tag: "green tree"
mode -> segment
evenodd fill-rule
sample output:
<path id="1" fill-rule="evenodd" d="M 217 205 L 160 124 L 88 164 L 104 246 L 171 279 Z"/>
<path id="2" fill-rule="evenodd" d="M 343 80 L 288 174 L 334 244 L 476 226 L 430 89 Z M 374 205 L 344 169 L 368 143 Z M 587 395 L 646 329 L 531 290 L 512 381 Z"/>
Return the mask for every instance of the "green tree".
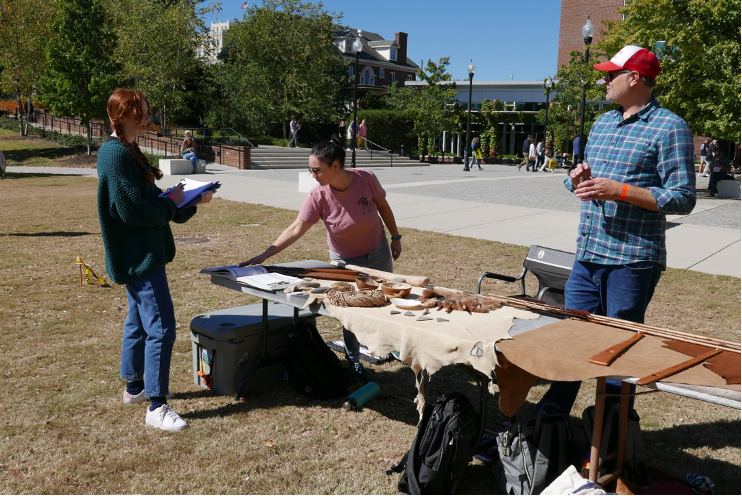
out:
<path id="1" fill-rule="evenodd" d="M 347 85 L 347 70 L 334 43 L 333 20 L 338 21 L 339 15 L 323 10 L 321 3 L 317 5 L 299 0 L 265 0 L 261 6 L 249 6 L 242 22 L 238 23 L 227 32 L 231 68 L 227 70 L 232 90 L 233 105 L 241 111 L 244 119 L 254 131 L 265 132 L 273 126 L 281 125 L 284 137 L 288 136 L 288 123 L 291 115 L 299 115 L 304 123 L 311 124 L 336 119 L 338 107 L 338 95 L 343 85 Z"/>
<path id="2" fill-rule="evenodd" d="M 579 51 L 571 51 L 569 65 L 563 65 L 558 71 L 552 91 L 549 112 L 548 132 L 555 144 L 556 149 L 565 145 L 579 135 L 580 113 L 582 94 L 584 84 L 586 97 L 584 135 L 588 137 L 590 128 L 600 114 L 606 111 L 610 107 L 600 110 L 597 103 L 605 100 L 605 87 L 595 83 L 606 75 L 593 68 L 593 64 L 598 63 L 602 53 L 595 50 L 590 51 L 588 64 L 584 60 L 584 53 Z M 535 118 L 537 122 L 545 123 L 545 110 L 541 109 Z"/>
<path id="3" fill-rule="evenodd" d="M 430 59 L 425 68 L 418 71 L 417 76 L 419 80 L 428 83 L 421 87 L 411 102 L 409 109 L 415 111 L 415 125 L 414 129 L 418 136 L 419 142 L 419 152 L 424 155 L 435 151 L 435 139 L 442 136 L 443 132 L 459 132 L 458 124 L 460 119 L 460 112 L 455 98 L 456 94 L 456 85 L 451 76 L 446 70 L 449 63 L 449 57 L 440 58 L 438 65 Z"/>
<path id="4" fill-rule="evenodd" d="M 41 85 L 45 101 L 53 114 L 74 118 L 79 116 L 87 131 L 87 153 L 91 155 L 91 119 L 105 119 L 107 99 L 120 81 L 120 66 L 111 60 L 116 43 L 115 37 L 111 29 L 101 0 L 61 0 L 61 10 L 52 24 L 52 30 L 55 34 L 46 47 L 48 67 Z M 80 37 L 81 32 L 86 34 Z"/>
<path id="5" fill-rule="evenodd" d="M 45 67 L 45 44 L 51 35 L 50 24 L 58 8 L 57 4 L 48 0 L 0 0 L 0 59 L 4 68 L 0 81 L 0 88 L 3 92 L 15 94 L 21 114 L 20 135 L 27 135 L 29 114 L 23 103 L 24 97 L 30 102 L 37 89 L 39 80 L 43 75 Z M 25 123 L 23 116 L 26 110 Z"/>
<path id="6" fill-rule="evenodd" d="M 740 142 L 740 0 L 634 0 L 619 11 L 626 17 L 615 23 L 606 22 L 607 32 L 598 45 L 606 54 L 614 54 L 627 44 L 645 47 L 658 54 L 663 71 L 658 78 L 654 92 L 660 104 L 676 113 L 686 121 L 694 134 L 719 137 Z"/>
<path id="7" fill-rule="evenodd" d="M 483 127 L 483 131 L 480 135 L 481 147 L 489 152 L 499 153 L 501 146 L 499 132 L 500 122 L 502 122 L 502 102 L 498 99 L 491 101 L 485 98 L 482 103 L 478 118 Z"/>
<path id="8" fill-rule="evenodd" d="M 173 119 L 188 112 L 188 102 L 193 99 L 194 80 L 200 63 L 197 57 L 197 49 L 206 42 L 208 30 L 203 21 L 203 15 L 219 8 L 217 4 L 199 8 L 199 0 L 113 0 L 107 4 L 113 18 L 118 42 L 115 51 L 114 60 L 122 65 L 125 77 L 133 82 L 135 88 L 145 93 L 151 105 L 160 109 L 163 128 Z"/>

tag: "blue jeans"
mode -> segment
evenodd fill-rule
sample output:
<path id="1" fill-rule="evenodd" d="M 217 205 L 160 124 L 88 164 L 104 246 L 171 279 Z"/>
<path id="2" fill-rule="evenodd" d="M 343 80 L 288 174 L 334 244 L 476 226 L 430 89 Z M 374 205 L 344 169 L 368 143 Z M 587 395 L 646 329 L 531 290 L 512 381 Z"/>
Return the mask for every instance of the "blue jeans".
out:
<path id="1" fill-rule="evenodd" d="M 169 389 L 169 374 L 172 351 L 176 336 L 176 326 L 173 305 L 168 285 L 165 267 L 126 285 L 128 301 L 128 311 L 124 326 L 120 371 L 121 378 L 132 380 L 140 380 L 144 377 L 145 387 L 145 395 L 149 398 L 168 395 Z"/>
<path id="2" fill-rule="evenodd" d="M 565 287 L 565 308 L 577 310 L 586 310 L 593 314 L 617 318 L 639 323 L 643 323 L 645 313 L 661 275 L 662 267 L 657 262 L 639 262 L 623 265 L 605 265 L 575 260 L 572 271 Z M 559 405 L 568 415 L 571 410 L 582 382 L 561 382 L 555 381 L 538 404 L 553 403 Z M 620 381 L 607 379 L 606 393 L 615 394 L 620 392 Z M 608 397 L 607 402 L 616 402 L 618 397 Z M 630 408 L 633 408 L 634 400 L 633 395 L 630 399 Z M 637 386 L 631 385 L 631 393 L 635 392 Z"/>
<path id="3" fill-rule="evenodd" d="M 356 257 L 348 258 L 344 258 L 330 251 L 330 260 L 344 262 L 351 265 L 356 265 L 382 271 L 389 272 L 393 272 L 393 261 L 390 246 L 385 236 L 379 245 L 374 249 L 366 254 Z M 353 363 L 359 363 L 360 359 L 360 344 L 355 335 L 343 326 L 343 339 L 348 360 Z"/>
<path id="4" fill-rule="evenodd" d="M 473 168 L 475 161 L 477 162 L 477 166 L 481 169 L 481 160 L 477 159 L 476 159 L 474 155 L 472 155 L 470 165 L 469 163 L 469 168 Z"/>
<path id="5" fill-rule="evenodd" d="M 199 160 L 195 152 L 188 152 L 183 155 L 183 159 L 190 160 L 193 166 L 193 167 L 195 173 L 199 164 Z"/>

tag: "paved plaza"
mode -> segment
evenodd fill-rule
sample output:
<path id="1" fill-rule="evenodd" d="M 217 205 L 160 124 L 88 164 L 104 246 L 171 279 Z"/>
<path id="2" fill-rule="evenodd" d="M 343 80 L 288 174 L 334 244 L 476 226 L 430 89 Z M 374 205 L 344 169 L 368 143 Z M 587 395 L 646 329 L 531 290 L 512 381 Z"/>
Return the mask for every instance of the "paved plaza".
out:
<path id="1" fill-rule="evenodd" d="M 528 246 L 536 244 L 571 252 L 575 249 L 580 201 L 562 186 L 566 175 L 563 170 L 554 173 L 518 171 L 515 166 L 485 165 L 483 171 L 462 172 L 463 165 L 442 165 L 373 169 L 388 194 L 388 199 L 401 230 L 411 228 Z M 669 230 L 667 234 L 668 266 L 716 274 L 740 277 L 741 268 L 740 233 L 740 201 L 710 198 L 705 190 L 709 179 L 698 177 L 699 200 L 692 214 L 686 216 L 668 215 Z M 216 195 L 230 200 L 298 210 L 306 194 L 299 191 L 299 176 L 308 171 L 294 169 L 272 170 L 238 170 L 232 167 L 208 163 L 206 175 L 195 176 L 196 180 L 220 180 L 223 185 Z M 43 172 L 95 176 L 95 169 L 45 168 Z M 10 167 L 11 172 L 40 172 L 36 167 Z M 160 181 L 163 186 L 171 185 L 177 177 L 166 176 Z"/>

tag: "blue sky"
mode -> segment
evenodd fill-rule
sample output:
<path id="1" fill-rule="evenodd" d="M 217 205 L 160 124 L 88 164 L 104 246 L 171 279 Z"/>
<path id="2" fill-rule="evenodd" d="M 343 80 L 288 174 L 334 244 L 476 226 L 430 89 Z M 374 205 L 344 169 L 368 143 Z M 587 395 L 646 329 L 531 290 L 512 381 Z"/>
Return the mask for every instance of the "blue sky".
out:
<path id="1" fill-rule="evenodd" d="M 418 64 L 429 59 L 436 61 L 441 57 L 450 56 L 449 71 L 455 79 L 466 80 L 469 61 L 473 59 L 476 69 L 474 81 L 510 80 L 511 76 L 515 80 L 540 80 L 556 74 L 561 0 L 530 0 L 523 2 L 512 0 L 358 0 L 354 1 L 328 0 L 322 2 L 326 11 L 343 12 L 341 24 L 377 33 L 387 39 L 393 39 L 396 31 L 408 32 L 408 56 Z M 220 21 L 236 18 L 241 20 L 245 11 L 240 8 L 244 0 L 222 0 L 222 12 L 217 16 Z M 214 20 L 214 16 L 208 16 L 207 22 Z"/>

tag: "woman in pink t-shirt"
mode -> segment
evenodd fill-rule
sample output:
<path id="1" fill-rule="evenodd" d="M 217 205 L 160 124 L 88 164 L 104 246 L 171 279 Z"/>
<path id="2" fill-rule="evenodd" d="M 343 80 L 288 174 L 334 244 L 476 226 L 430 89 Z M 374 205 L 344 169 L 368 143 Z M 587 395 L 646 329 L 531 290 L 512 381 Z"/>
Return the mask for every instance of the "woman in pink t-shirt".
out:
<path id="1" fill-rule="evenodd" d="M 308 194 L 295 221 L 261 254 L 241 264 L 241 266 L 259 264 L 293 244 L 321 219 L 325 223 L 331 260 L 389 272 L 393 271 L 393 261 L 398 258 L 402 250 L 401 239 L 392 210 L 385 198 L 386 194 L 375 175 L 371 171 L 360 169 L 344 170 L 345 151 L 342 145 L 332 141 L 323 141 L 314 146 L 309 159 L 309 170 L 318 183 Z M 368 377 L 367 373 L 359 362 L 359 344 L 352 332 L 342 329 L 349 363 L 356 374 Z M 391 245 L 387 242 L 382 220 L 392 235 Z"/>

